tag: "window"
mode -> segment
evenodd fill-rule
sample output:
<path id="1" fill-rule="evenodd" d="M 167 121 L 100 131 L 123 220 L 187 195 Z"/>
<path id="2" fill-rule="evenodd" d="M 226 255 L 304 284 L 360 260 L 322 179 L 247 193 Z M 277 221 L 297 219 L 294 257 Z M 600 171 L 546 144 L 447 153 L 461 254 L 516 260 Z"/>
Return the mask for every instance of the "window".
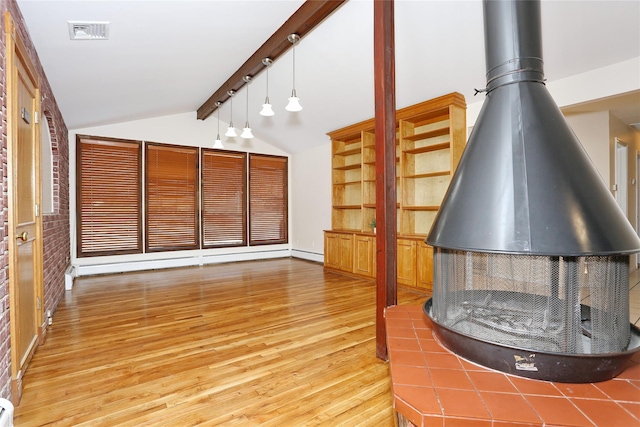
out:
<path id="1" fill-rule="evenodd" d="M 199 249 L 198 212 L 198 147 L 183 147 L 146 143 L 146 248 L 148 252 L 157 251 L 188 249 Z"/>
<path id="2" fill-rule="evenodd" d="M 202 201 L 203 247 L 241 246 L 246 244 L 246 153 L 219 151 L 202 149 Z"/>
<path id="3" fill-rule="evenodd" d="M 288 161 L 286 157 L 252 154 L 230 151 L 77 135 L 77 239 L 78 257 L 111 255 L 288 243 L 288 202 L 287 197 Z"/>
<path id="4" fill-rule="evenodd" d="M 249 239 L 250 245 L 288 243 L 288 234 L 287 167 L 287 158 L 274 156 L 250 154 L 249 161 L 249 179 L 250 187 L 249 191 L 250 235 Z"/>
<path id="5" fill-rule="evenodd" d="M 41 164 L 42 214 L 54 213 L 54 187 L 53 164 L 53 155 L 51 133 L 49 127 L 49 121 L 44 114 L 41 121 Z"/>
<path id="6" fill-rule="evenodd" d="M 78 135 L 77 140 L 77 185 L 78 191 L 77 200 L 78 252 L 79 256 L 93 256 L 142 252 L 141 215 L 141 146 L 139 142 L 108 139 L 96 139 Z"/>

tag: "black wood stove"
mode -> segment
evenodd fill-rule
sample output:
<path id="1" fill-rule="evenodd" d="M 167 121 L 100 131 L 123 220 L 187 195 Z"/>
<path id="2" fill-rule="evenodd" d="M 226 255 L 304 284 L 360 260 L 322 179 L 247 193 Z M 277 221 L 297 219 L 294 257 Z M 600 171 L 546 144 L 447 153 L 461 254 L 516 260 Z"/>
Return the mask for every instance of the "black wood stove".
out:
<path id="1" fill-rule="evenodd" d="M 627 359 L 640 348 L 640 331 L 629 323 L 629 257 L 640 250 L 639 239 L 546 89 L 544 82 L 539 1 L 506 1 L 484 0 L 487 82 L 485 103 L 426 243 L 434 247 L 434 297 L 425 303 L 425 313 L 432 319 L 437 337 L 452 351 L 480 364 L 505 372 L 531 378 L 564 382 L 594 382 L 612 378 L 623 370 Z"/>

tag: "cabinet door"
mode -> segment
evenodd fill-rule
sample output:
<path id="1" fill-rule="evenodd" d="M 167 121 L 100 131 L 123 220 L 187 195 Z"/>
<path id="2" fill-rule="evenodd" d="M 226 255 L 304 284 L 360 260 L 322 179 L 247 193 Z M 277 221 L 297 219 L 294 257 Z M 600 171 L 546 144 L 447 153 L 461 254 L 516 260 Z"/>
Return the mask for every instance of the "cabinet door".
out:
<path id="1" fill-rule="evenodd" d="M 354 269 L 354 273 L 369 277 L 374 277 L 376 273 L 375 266 L 375 241 L 373 237 L 359 235 L 355 237 L 355 250 Z"/>
<path id="2" fill-rule="evenodd" d="M 432 289 L 433 281 L 433 248 L 425 243 L 423 242 L 418 242 L 417 249 L 417 286 L 423 288 L 430 290 Z"/>
<path id="3" fill-rule="evenodd" d="M 354 252 L 353 243 L 353 235 L 342 234 L 340 237 L 339 247 L 340 245 L 339 266 L 340 270 L 348 272 L 353 272 L 353 250 Z"/>
<path id="4" fill-rule="evenodd" d="M 339 268 L 340 250 L 340 240 L 338 234 L 330 233 L 325 233 L 324 252 L 324 266 L 331 268 Z"/>
<path id="5" fill-rule="evenodd" d="M 416 286 L 416 241 L 413 240 L 397 239 L 397 280 L 398 284 L 402 284 L 410 286 Z"/>

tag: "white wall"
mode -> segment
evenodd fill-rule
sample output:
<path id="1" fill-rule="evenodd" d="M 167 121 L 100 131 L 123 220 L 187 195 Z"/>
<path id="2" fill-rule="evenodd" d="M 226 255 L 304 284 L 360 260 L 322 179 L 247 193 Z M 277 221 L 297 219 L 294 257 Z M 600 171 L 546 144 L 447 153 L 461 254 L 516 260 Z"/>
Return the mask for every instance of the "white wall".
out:
<path id="1" fill-rule="evenodd" d="M 610 171 L 611 173 L 610 162 L 609 131 L 609 111 L 603 111 L 601 112 L 595 112 L 565 115 L 567 121 L 598 171 L 605 184 L 611 189 Z"/>
<path id="2" fill-rule="evenodd" d="M 111 125 L 77 129 L 69 131 L 70 151 L 70 210 L 72 214 L 70 219 L 71 245 L 71 260 L 75 275 L 98 274 L 156 268 L 198 265 L 209 263 L 291 256 L 291 244 L 197 250 L 82 258 L 76 257 L 76 210 L 76 170 L 75 166 L 76 152 L 76 135 L 86 135 L 106 137 L 211 148 L 217 132 L 217 120 L 197 121 L 195 112 L 179 114 L 127 122 Z M 223 137 L 224 148 L 229 150 L 287 156 L 288 154 L 256 138 L 250 140 Z M 289 196 L 290 224 L 293 216 L 291 190 Z M 228 125 L 221 121 L 220 128 L 223 133 Z M 289 173 L 289 188 L 291 188 L 292 174 Z M 289 226 L 290 241 L 293 234 Z"/>
<path id="3" fill-rule="evenodd" d="M 330 143 L 328 139 L 311 149 L 290 156 L 289 192 L 290 220 L 290 244 L 275 248 L 271 254 L 291 253 L 297 256 L 322 262 L 321 256 L 324 252 L 322 231 L 331 227 L 331 165 Z M 71 210 L 75 213 L 75 168 L 73 162 L 75 158 L 75 134 L 81 134 L 136 139 L 175 144 L 210 147 L 217 131 L 215 120 L 197 121 L 194 112 L 112 125 L 72 130 L 70 134 L 71 148 Z M 572 105 L 640 89 L 640 57 L 575 76 L 547 83 L 551 95 L 561 108 Z M 600 145 L 591 142 L 592 138 L 588 136 L 579 137 L 587 132 L 588 122 L 583 129 L 583 119 L 572 120 L 571 125 L 579 138 L 588 141 L 583 143 L 591 158 L 596 161 L 596 165 L 605 182 L 609 183 L 610 170 L 607 165 L 610 157 L 608 151 L 603 157 Z M 281 155 L 288 154 L 256 138 L 247 143 L 239 138 L 234 141 L 224 141 L 226 149 Z M 252 251 L 265 248 L 231 248 L 224 250 L 207 250 L 200 255 L 206 263 L 212 256 L 221 261 L 234 260 L 240 257 L 265 256 L 270 254 L 253 254 Z M 468 99 L 467 120 L 468 127 L 474 125 L 482 105 L 483 99 Z M 153 254 L 154 259 L 188 257 L 188 262 L 192 261 L 193 250 L 188 253 Z M 91 260 L 108 264 L 115 261 L 106 257 L 101 260 Z M 75 237 L 75 222 L 72 214 L 71 229 Z M 608 136 L 604 138 L 604 150 L 608 150 Z M 73 257 L 74 266 L 85 262 Z M 221 130 L 226 129 L 227 124 L 221 122 Z M 137 261 L 148 256 L 136 255 Z"/>
<path id="4" fill-rule="evenodd" d="M 594 100 L 608 97 L 640 89 L 640 56 L 625 61 L 566 78 L 553 81 L 546 82 L 546 86 L 557 105 L 561 108 L 583 103 Z M 467 126 L 474 126 L 483 103 L 484 96 L 479 95 L 471 99 L 467 99 L 468 106 L 467 111 Z"/>
<path id="5" fill-rule="evenodd" d="M 331 228 L 331 143 L 326 143 L 317 147 L 293 155 L 291 161 L 292 187 L 289 192 L 292 196 L 292 209 L 294 213 L 292 223 L 292 249 L 295 256 L 321 262 L 324 258 L 324 230 Z"/>
<path id="6" fill-rule="evenodd" d="M 637 90 L 640 90 L 640 56 L 631 59 L 577 75 L 554 81 L 545 82 L 549 92 L 556 103 L 561 109 L 566 107 Z M 610 161 L 608 112 L 573 115 L 567 117 L 568 122 L 590 157 L 604 181 L 609 187 L 611 170 Z M 484 97 L 478 101 L 474 99 L 468 100 L 467 117 L 467 127 L 474 126 L 483 104 Z"/>

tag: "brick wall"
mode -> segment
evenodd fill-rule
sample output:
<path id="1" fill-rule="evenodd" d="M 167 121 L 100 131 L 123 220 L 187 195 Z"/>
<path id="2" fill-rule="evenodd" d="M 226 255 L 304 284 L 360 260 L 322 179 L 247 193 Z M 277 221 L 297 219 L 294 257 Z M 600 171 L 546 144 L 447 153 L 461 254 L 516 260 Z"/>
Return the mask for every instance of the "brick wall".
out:
<path id="1" fill-rule="evenodd" d="M 0 175 L 2 179 L 2 197 L 0 207 L 0 288 L 0 397 L 11 398 L 10 329 L 8 283 L 9 272 L 8 265 L 7 157 L 6 69 L 6 47 L 4 21 L 4 12 L 8 10 L 13 17 L 17 30 L 26 46 L 34 66 L 40 77 L 40 87 L 42 98 L 42 117 L 47 120 L 51 135 L 52 144 L 54 183 L 54 213 L 43 216 L 44 250 L 44 309 L 54 312 L 64 294 L 65 284 L 64 272 L 69 264 L 70 248 L 69 223 L 69 150 L 67 129 L 54 97 L 15 0 L 0 0 L 1 23 L 0 70 L 0 79 L 2 107 L 1 116 L 1 154 Z"/>

